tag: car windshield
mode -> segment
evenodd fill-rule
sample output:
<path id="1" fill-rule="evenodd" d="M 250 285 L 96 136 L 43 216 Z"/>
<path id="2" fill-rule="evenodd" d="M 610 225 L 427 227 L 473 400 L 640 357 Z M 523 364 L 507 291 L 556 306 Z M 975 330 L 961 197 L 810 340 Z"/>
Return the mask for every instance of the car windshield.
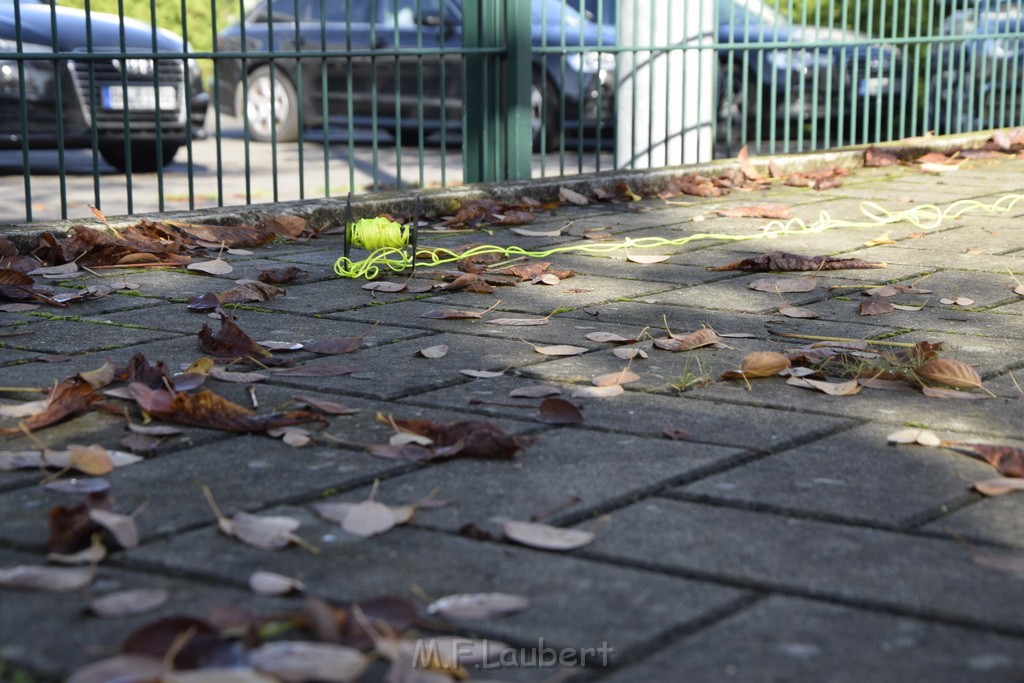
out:
<path id="1" fill-rule="evenodd" d="M 764 4 L 759 0 L 728 0 L 717 5 L 718 13 L 718 24 L 723 25 L 732 25 L 736 26 L 753 25 L 777 26 L 785 23 L 784 19 L 772 8 Z"/>

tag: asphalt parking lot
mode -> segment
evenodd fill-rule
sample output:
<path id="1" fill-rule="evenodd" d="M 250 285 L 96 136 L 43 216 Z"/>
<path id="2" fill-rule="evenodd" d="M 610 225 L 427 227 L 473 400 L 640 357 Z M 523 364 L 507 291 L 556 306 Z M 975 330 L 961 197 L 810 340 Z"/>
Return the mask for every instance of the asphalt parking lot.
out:
<path id="1" fill-rule="evenodd" d="M 130 181 L 98 157 L 94 162 L 92 150 L 66 150 L 63 187 L 57 150 L 33 150 L 26 183 L 22 181 L 24 166 L 21 151 L 0 151 L 0 223 L 25 223 L 26 194 L 31 199 L 32 222 L 62 218 L 91 217 L 90 205 L 97 206 L 108 216 L 271 202 L 344 195 L 351 188 L 362 191 L 457 185 L 462 183 L 462 153 L 457 138 L 444 148 L 437 140 L 426 139 L 422 155 L 413 140 L 397 149 L 392 138 L 382 131 L 376 148 L 370 130 L 357 130 L 350 146 L 347 134 L 333 135 L 325 148 L 322 135 L 308 135 L 302 143 L 273 145 L 244 142 L 240 120 L 222 116 L 220 136 L 216 134 L 214 115 L 207 120 L 209 137 L 193 142 L 190 173 L 188 149 L 182 148 L 162 173 L 133 174 Z M 565 174 L 612 169 L 612 151 L 603 151 L 599 170 L 595 152 L 567 153 L 564 159 Z M 533 177 L 562 175 L 559 153 L 553 153 L 544 158 L 535 156 Z"/>

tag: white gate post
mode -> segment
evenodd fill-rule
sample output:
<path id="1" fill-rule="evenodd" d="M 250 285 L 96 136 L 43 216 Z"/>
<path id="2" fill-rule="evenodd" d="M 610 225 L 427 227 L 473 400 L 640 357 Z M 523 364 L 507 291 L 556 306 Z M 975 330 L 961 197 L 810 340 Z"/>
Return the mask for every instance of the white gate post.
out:
<path id="1" fill-rule="evenodd" d="M 648 168 L 710 161 L 712 154 L 712 123 L 715 110 L 714 98 L 716 71 L 714 9 L 714 0 L 621 0 L 617 21 L 618 29 L 617 44 L 621 47 L 660 47 L 672 49 L 628 51 L 618 53 L 616 71 L 616 164 L 618 168 L 631 169 Z"/>

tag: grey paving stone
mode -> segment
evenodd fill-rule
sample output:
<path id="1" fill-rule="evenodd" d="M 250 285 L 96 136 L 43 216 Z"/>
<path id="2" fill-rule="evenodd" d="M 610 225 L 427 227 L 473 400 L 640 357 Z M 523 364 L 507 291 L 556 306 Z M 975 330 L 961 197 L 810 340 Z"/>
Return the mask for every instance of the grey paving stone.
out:
<path id="1" fill-rule="evenodd" d="M 809 292 L 787 293 L 783 294 L 759 291 L 748 288 L 751 283 L 773 276 L 769 274 L 757 273 L 682 289 L 645 296 L 641 299 L 646 303 L 709 308 L 718 310 L 768 314 L 775 313 L 782 305 L 801 306 L 828 298 L 830 294 L 826 288 L 820 286 Z"/>
<path id="2" fill-rule="evenodd" d="M 213 516 L 200 487 L 208 484 L 221 507 L 257 511 L 274 505 L 318 499 L 322 495 L 343 491 L 416 467 L 412 464 L 372 457 L 362 451 L 340 447 L 326 437 L 320 438 L 318 430 L 355 442 L 386 443 L 395 430 L 375 418 L 378 412 L 405 419 L 429 419 L 448 424 L 466 417 L 457 411 L 387 404 L 261 385 L 259 395 L 264 405 L 258 413 L 299 407 L 288 400 L 299 393 L 337 402 L 359 411 L 356 415 L 331 417 L 327 425 L 309 424 L 315 443 L 296 449 L 264 434 L 237 434 L 209 429 L 183 428 L 189 443 L 161 444 L 147 460 L 116 470 L 104 477 L 111 483 L 111 494 L 124 513 L 145 506 L 137 521 L 144 541 L 212 522 Z M 16 490 L 0 495 L 0 509 L 7 511 L 0 529 L 0 540 L 41 551 L 47 539 L 47 511 L 56 505 L 75 505 L 81 497 L 54 493 L 22 480 Z M 512 434 L 536 428 L 532 423 L 499 418 L 497 425 Z M 117 432 L 110 444 L 110 428 L 96 440 L 110 448 L 119 448 Z M 79 424 L 74 432 L 79 439 L 89 438 Z M 236 392 L 222 391 L 230 399 L 243 400 Z M 39 433 L 49 444 L 51 430 Z M 42 477 L 37 471 L 33 481 L 38 483 Z M 90 415 L 77 419 L 84 422 L 94 417 Z M 0 487 L 7 477 L 0 475 Z M 20 442 L 19 448 L 32 447 Z"/>
<path id="3" fill-rule="evenodd" d="M 606 324 L 597 322 L 588 316 L 570 315 L 575 312 L 561 312 L 551 316 L 547 324 L 522 326 L 488 324 L 488 320 L 507 318 L 518 319 L 542 318 L 547 315 L 523 314 L 501 310 L 501 305 L 480 319 L 434 319 L 422 317 L 428 313 L 446 309 L 435 300 L 397 302 L 329 315 L 332 320 L 357 320 L 363 323 L 382 322 L 390 329 L 397 327 L 419 328 L 432 331 L 508 340 L 525 340 L 540 344 L 566 343 L 596 349 L 606 346 L 586 339 L 586 334 L 596 331 L 610 331 L 626 337 L 639 334 L 644 326 Z M 484 309 L 475 307 L 459 309 L 483 313 Z"/>
<path id="4" fill-rule="evenodd" d="M 992 544 L 1024 549 L 1024 534 L 1021 522 L 1024 517 L 1024 496 L 1016 492 L 996 497 L 985 498 L 956 510 L 921 527 L 921 529 L 934 532 L 944 536 L 957 535 L 973 542 Z M 982 481 L 1000 476 L 990 470 L 986 475 L 972 479 L 972 481 Z"/>
<path id="5" fill-rule="evenodd" d="M 349 538 L 334 525 L 317 519 L 306 509 L 282 507 L 267 512 L 291 516 L 303 522 L 297 533 L 321 547 L 321 555 L 313 562 L 308 552 L 297 548 L 271 553 L 251 548 L 207 528 L 135 548 L 124 555 L 129 566 L 161 571 L 182 572 L 238 584 L 256 566 L 288 575 L 302 575 L 306 584 L 321 597 L 342 601 L 372 597 L 380 594 L 409 595 L 413 583 L 426 594 L 437 597 L 455 593 L 500 591 L 525 594 L 532 602 L 527 611 L 497 619 L 466 623 L 477 633 L 519 643 L 537 643 L 540 637 L 552 647 L 598 647 L 606 642 L 620 655 L 662 633 L 727 607 L 746 594 L 742 591 L 635 569 L 623 568 L 504 544 L 475 541 L 439 532 L 401 528 L 371 539 Z"/>
<path id="6" fill-rule="evenodd" d="M 556 429 L 539 434 L 537 442 L 524 449 L 515 463 L 462 459 L 388 479 L 382 483 L 374 499 L 398 506 L 424 499 L 435 490 L 439 499 L 451 502 L 444 508 L 419 511 L 413 523 L 418 526 L 453 531 L 470 522 L 500 538 L 500 522 L 504 519 L 526 520 L 539 516 L 545 523 L 559 525 L 571 520 L 585 519 L 679 481 L 699 477 L 701 472 L 722 467 L 750 454 L 745 451 L 684 442 L 574 429 Z M 364 488 L 328 499 L 358 502 L 368 497 L 369 488 Z M 588 454 L 583 459 L 567 457 L 574 451 Z"/>
<path id="7" fill-rule="evenodd" d="M 237 310 L 230 311 L 235 318 L 234 322 L 257 341 L 271 340 L 305 342 L 340 337 L 353 337 L 365 334 L 364 345 L 373 346 L 412 336 L 418 333 L 393 327 L 377 327 L 370 330 L 368 325 L 348 323 L 330 319 L 285 313 L 267 312 L 260 310 Z M 184 304 L 168 304 L 148 311 L 145 319 L 140 320 L 130 312 L 105 315 L 95 320 L 117 324 L 133 323 L 155 329 L 171 330 L 186 335 L 195 336 L 206 323 L 215 333 L 219 328 L 219 319 L 213 319 L 208 315 L 188 310 Z"/>
<path id="8" fill-rule="evenodd" d="M 445 333 L 400 341 L 380 347 L 366 348 L 343 357 L 327 357 L 310 361 L 303 365 L 332 364 L 340 362 L 355 367 L 357 372 L 347 375 L 330 378 L 329 383 L 334 391 L 364 397 L 389 399 L 418 394 L 445 386 L 463 384 L 469 379 L 461 370 L 479 370 L 496 371 L 542 362 L 546 358 L 534 352 L 529 345 L 519 341 L 501 340 L 461 334 L 449 334 Z M 274 381 L 296 387 L 314 389 L 324 385 L 323 377 L 276 376 Z M 438 345 L 448 346 L 448 353 L 441 358 L 433 359 L 417 357 L 417 350 Z"/>
<path id="9" fill-rule="evenodd" d="M 156 340 L 172 338 L 177 335 L 172 331 L 160 331 L 63 319 L 42 320 L 30 326 L 32 334 L 14 338 L 17 348 L 49 354 L 74 354 L 86 352 L 113 349 Z"/>
<path id="10" fill-rule="evenodd" d="M 879 526 L 907 527 L 923 519 L 931 518 L 971 500 L 967 482 L 992 477 L 993 471 L 989 465 L 948 450 L 901 445 L 887 445 L 886 437 L 895 429 L 884 425 L 864 425 L 743 465 L 673 490 L 668 494 L 693 499 L 768 508 L 793 514 L 821 517 Z"/>
<path id="11" fill-rule="evenodd" d="M 672 642 L 650 657 L 600 680 L 612 683 L 679 681 L 682 674 L 688 683 L 717 683 L 728 679 L 755 683 L 824 680 L 835 683 L 926 681 L 939 683 L 1016 681 L 1024 664 L 1024 640 L 964 628 L 937 624 L 897 615 L 866 611 L 814 601 L 773 596 L 690 636 Z"/>
<path id="12" fill-rule="evenodd" d="M 970 551 L 954 540 L 940 540 L 901 533 L 665 499 L 649 499 L 617 512 L 584 554 L 591 557 L 661 568 L 693 576 L 709 576 L 747 586 L 899 611 L 922 618 L 937 619 L 1024 634 L 1024 620 L 1015 602 L 1005 597 L 1018 591 L 1019 578 L 974 564 Z"/>
<path id="13" fill-rule="evenodd" d="M 818 416 L 812 421 L 796 413 L 764 407 L 744 406 L 713 402 L 691 398 L 689 393 L 682 396 L 670 396 L 631 391 L 612 399 L 572 399 L 582 409 L 585 427 L 619 433 L 661 437 L 664 429 L 685 430 L 693 442 L 745 448 L 755 451 L 775 451 L 839 430 L 852 423 L 847 419 Z M 486 401 L 507 402 L 508 392 L 515 387 L 538 382 L 503 378 L 491 380 L 478 380 L 463 386 L 453 387 L 408 397 L 401 402 L 422 405 L 466 406 L 469 400 L 478 397 Z M 508 407 L 485 404 L 469 406 L 474 412 L 491 415 L 508 414 Z"/>
<path id="14" fill-rule="evenodd" d="M 187 615 L 202 619 L 215 607 L 227 606 L 244 607 L 260 614 L 273 614 L 301 609 L 301 598 L 288 599 L 260 597 L 241 587 L 214 585 L 185 578 L 121 569 L 104 562 L 100 567 L 88 593 L 96 598 L 121 590 L 145 588 L 167 590 L 170 598 L 163 607 L 142 615 L 110 619 L 93 616 L 84 609 L 87 596 L 20 591 L 0 588 L 0 598 L 4 606 L 4 617 L 0 622 L 0 659 L 5 665 L 24 667 L 36 675 L 65 680 L 70 672 L 89 663 L 117 653 L 122 642 L 136 629 L 164 617 Z M 42 557 L 0 549 L 0 568 L 46 563 Z"/>
<path id="15" fill-rule="evenodd" d="M 912 334 L 921 337 L 947 336 L 953 345 L 974 346 L 968 339 L 975 336 L 995 342 L 1002 338 L 1018 339 L 1024 336 L 1024 322 L 1019 317 L 987 311 L 965 310 L 960 307 L 944 305 L 933 299 L 921 309 L 913 311 L 896 310 L 880 315 L 864 316 L 859 313 L 864 296 L 855 295 L 844 299 L 834 299 L 806 305 L 825 322 L 855 320 L 866 325 L 887 325 L 900 329 L 913 330 Z M 893 302 L 903 305 L 920 305 L 924 300 L 916 296 L 913 300 L 902 296 Z M 1005 306 L 992 311 L 1005 311 Z"/>
<path id="16" fill-rule="evenodd" d="M 457 292 L 433 299 L 443 308 L 478 307 L 485 308 L 500 300 L 503 309 L 546 315 L 553 310 L 565 307 L 576 308 L 624 298 L 631 299 L 671 289 L 672 285 L 665 283 L 637 281 L 627 281 L 610 278 L 579 275 L 563 281 L 558 286 L 522 285 L 501 288 L 491 295 L 485 295 Z"/>
<path id="17" fill-rule="evenodd" d="M 898 267 L 909 268 L 916 267 L 920 269 L 987 272 L 997 274 L 1004 274 L 1019 268 L 1019 258 L 1012 254 L 1002 255 L 995 255 L 962 250 L 952 250 L 938 246 L 931 248 L 909 248 L 902 243 L 898 245 L 888 245 L 866 248 L 848 252 L 843 255 L 872 260 L 884 261 L 889 264 L 890 271 Z"/>
<path id="18" fill-rule="evenodd" d="M 695 390 L 693 395 L 702 399 L 745 404 L 870 420 L 895 427 L 909 423 L 937 430 L 947 430 L 965 435 L 1020 436 L 1024 430 L 1019 420 L 1020 404 L 1014 399 L 1000 398 L 985 400 L 961 400 L 930 398 L 915 390 L 898 391 L 875 389 L 865 389 L 853 396 L 828 396 L 820 392 L 786 385 L 782 378 L 752 379 L 749 391 L 742 381 L 721 381 Z"/>

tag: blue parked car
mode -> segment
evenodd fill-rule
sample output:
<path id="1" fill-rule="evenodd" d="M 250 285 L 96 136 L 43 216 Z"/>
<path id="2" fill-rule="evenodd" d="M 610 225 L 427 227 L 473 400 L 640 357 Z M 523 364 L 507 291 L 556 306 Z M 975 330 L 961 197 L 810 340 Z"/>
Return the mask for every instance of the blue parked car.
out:
<path id="1" fill-rule="evenodd" d="M 180 147 L 205 135 L 203 127 L 208 101 L 196 62 L 175 57 L 88 58 L 87 53 L 122 52 L 135 53 L 183 53 L 185 46 L 180 36 L 134 20 L 97 12 L 90 13 L 50 4 L 44 0 L 19 0 L 17 17 L 14 0 L 0 0 L 0 149 L 21 149 L 25 137 L 30 148 L 92 148 L 94 135 L 100 156 L 121 171 L 130 163 L 134 172 L 155 171 L 160 163 L 169 164 Z M 57 51 L 81 55 L 57 61 L 45 58 Z M 19 50 L 19 41 L 23 67 L 13 57 Z"/>
<path id="2" fill-rule="evenodd" d="M 1019 0 L 952 0 L 938 3 L 951 11 L 940 27 L 939 35 L 956 37 L 959 42 L 944 42 L 937 45 L 931 76 L 934 95 L 928 109 L 935 113 L 934 127 L 937 132 L 960 132 L 1000 127 L 1024 125 L 1024 43 L 1024 4 Z"/>
<path id="3" fill-rule="evenodd" d="M 888 113 L 887 103 L 890 95 L 900 93 L 902 85 L 901 55 L 897 47 L 872 43 L 867 36 L 849 31 L 794 23 L 761 0 L 720 0 L 713 4 L 717 20 L 718 68 L 716 103 L 718 138 L 730 142 L 746 142 L 739 137 L 753 138 L 775 127 L 777 137 L 782 137 L 787 122 L 794 133 L 810 122 L 822 123 L 830 117 L 834 124 L 842 113 L 845 117 L 845 138 L 861 130 L 865 119 L 873 119 L 878 112 Z M 615 26 L 617 0 L 569 0 L 591 17 Z M 825 47 L 758 47 L 763 43 L 820 43 Z M 754 128 L 759 118 L 761 129 Z"/>
<path id="4" fill-rule="evenodd" d="M 218 34 L 217 48 L 222 51 L 272 52 L 273 60 L 263 55 L 217 61 L 220 107 L 226 114 L 244 117 L 251 138 L 261 141 L 295 141 L 304 129 L 323 126 L 325 114 L 330 125 L 376 126 L 414 139 L 421 122 L 427 132 L 462 128 L 461 56 L 377 56 L 372 51 L 406 48 L 455 49 L 462 47 L 462 0 L 337 0 L 325 3 L 315 0 L 263 0 L 240 21 Z M 532 104 L 535 143 L 549 149 L 557 145 L 562 121 L 568 130 L 592 130 L 612 125 L 614 55 L 578 51 L 565 55 L 534 56 Z M 560 45 L 592 47 L 614 44 L 614 28 L 599 26 L 557 0 L 532 0 L 532 40 L 534 47 Z"/>

